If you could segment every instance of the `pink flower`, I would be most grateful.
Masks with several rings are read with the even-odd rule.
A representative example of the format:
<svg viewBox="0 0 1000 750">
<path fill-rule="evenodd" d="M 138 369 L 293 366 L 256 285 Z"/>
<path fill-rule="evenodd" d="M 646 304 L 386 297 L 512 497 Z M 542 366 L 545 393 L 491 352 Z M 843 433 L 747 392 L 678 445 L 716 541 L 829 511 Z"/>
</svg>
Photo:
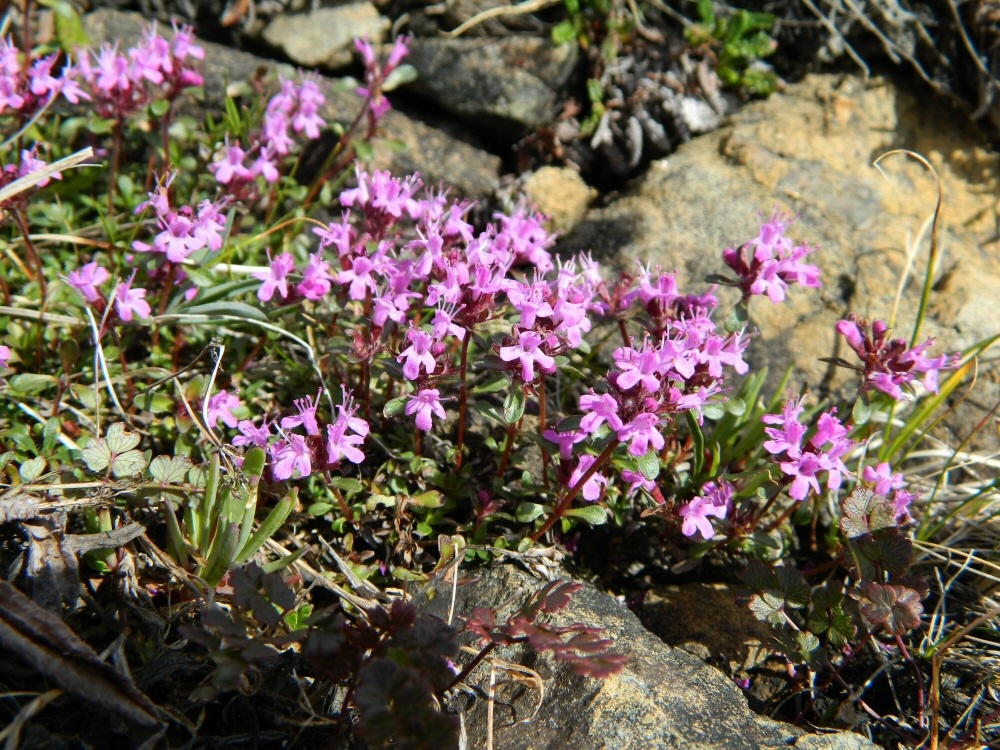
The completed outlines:
<svg viewBox="0 0 1000 750">
<path fill-rule="evenodd" d="M 357 446 L 363 444 L 365 438 L 359 434 L 348 433 L 349 423 L 346 419 L 338 419 L 332 424 L 327 425 L 327 461 L 332 466 L 338 465 L 343 458 L 359 465 L 364 459 L 364 454 Z"/>
<path fill-rule="evenodd" d="M 319 253 L 310 253 L 309 262 L 306 268 L 302 273 L 302 279 L 296 287 L 296 292 L 305 298 L 315 301 L 320 300 L 329 293 L 333 279 L 329 263 L 325 261 Z"/>
<path fill-rule="evenodd" d="M 223 185 L 227 185 L 231 182 L 241 183 L 251 181 L 254 176 L 251 170 L 244 166 L 244 160 L 247 153 L 237 145 L 227 145 L 222 158 L 208 165 L 209 171 L 214 175 L 217 182 Z"/>
<path fill-rule="evenodd" d="M 520 362 L 522 380 L 526 383 L 532 382 L 534 378 L 534 365 L 537 364 L 543 373 L 554 373 L 556 368 L 554 358 L 543 352 L 541 348 L 545 340 L 536 332 L 517 329 L 517 336 L 516 343 L 499 348 L 499 356 L 503 361 L 511 362 L 516 360 Z"/>
<path fill-rule="evenodd" d="M 66 279 L 68 284 L 78 290 L 90 304 L 96 303 L 100 298 L 100 294 L 97 288 L 111 277 L 108 271 L 95 262 L 91 262 L 70 273 Z"/>
<path fill-rule="evenodd" d="M 875 467 L 865 466 L 862 473 L 862 477 L 863 481 L 874 485 L 874 491 L 879 494 L 887 496 L 893 490 L 902 488 L 905 482 L 902 473 L 892 473 L 891 466 L 888 462 L 882 462 Z"/>
<path fill-rule="evenodd" d="M 232 444 L 237 447 L 250 446 L 267 447 L 271 433 L 267 417 L 265 416 L 260 427 L 256 427 L 251 420 L 241 420 L 236 426 L 241 434 L 232 439 Z"/>
<path fill-rule="evenodd" d="M 573 430 L 558 432 L 552 429 L 547 429 L 543 434 L 544 439 L 559 446 L 560 452 L 560 456 L 562 460 L 569 460 L 572 456 L 574 445 L 585 440 L 589 434 L 582 430 Z"/>
<path fill-rule="evenodd" d="M 642 489 L 650 493 L 655 489 L 656 483 L 652 480 L 647 479 L 641 472 L 637 472 L 624 468 L 621 472 L 621 479 L 629 485 L 625 495 L 631 495 Z M 656 500 L 659 503 L 663 501 Z"/>
<path fill-rule="evenodd" d="M 6 369 L 8 367 L 10 358 L 12 355 L 11 349 L 5 345 L 0 345 L 0 370 Z"/>
<path fill-rule="evenodd" d="M 613 431 L 621 430 L 624 424 L 618 414 L 618 403 L 610 394 L 595 394 L 592 389 L 591 394 L 584 394 L 580 396 L 579 403 L 580 411 L 586 413 L 580 423 L 580 429 L 587 434 L 593 434 L 605 421 Z"/>
<path fill-rule="evenodd" d="M 644 343 L 642 349 L 637 351 L 631 347 L 620 347 L 613 352 L 614 363 L 620 371 L 615 382 L 617 387 L 623 391 L 629 390 L 637 384 L 641 384 L 642 388 L 651 393 L 655 393 L 659 389 L 661 382 L 661 352 L 651 347 L 648 338 Z"/>
<path fill-rule="evenodd" d="M 801 261 L 814 250 L 806 245 L 795 245 L 783 234 L 793 219 L 776 211 L 766 222 L 760 222 L 760 232 L 756 237 L 738 249 L 728 248 L 723 252 L 723 260 L 739 277 L 738 287 L 742 290 L 744 301 L 755 295 L 767 295 L 773 303 L 784 301 L 789 284 L 796 284 L 816 288 L 821 286 L 819 268 Z"/>
<path fill-rule="evenodd" d="M 237 428 L 238 421 L 231 410 L 237 408 L 241 405 L 240 399 L 234 394 L 230 394 L 224 389 L 208 399 L 207 414 L 208 427 L 214 428 L 220 419 L 228 428 Z"/>
<path fill-rule="evenodd" d="M 431 347 L 434 342 L 431 335 L 419 329 L 411 327 L 407 332 L 407 336 L 410 346 L 403 350 L 397 357 L 397 361 L 403 362 L 403 375 L 409 380 L 417 380 L 422 365 L 427 374 L 433 373 L 436 367 L 435 357 L 431 352 Z"/>
<path fill-rule="evenodd" d="M 770 439 L 763 443 L 764 448 L 775 457 L 783 473 L 792 480 L 788 494 L 795 500 L 804 500 L 810 489 L 820 493 L 818 473 L 826 471 L 826 485 L 828 489 L 838 489 L 844 476 L 851 475 L 841 458 L 857 445 L 848 438 L 848 429 L 834 416 L 836 409 L 818 416 L 816 433 L 809 440 L 806 447 L 802 443 L 806 428 L 797 420 L 803 408 L 800 400 L 791 399 L 784 405 L 782 415 L 765 415 L 761 420 L 767 424 L 778 425 L 783 427 L 766 427 L 765 432 Z"/>
<path fill-rule="evenodd" d="M 905 338 L 888 339 L 889 328 L 884 321 L 877 320 L 869 326 L 868 322 L 855 313 L 851 313 L 846 320 L 839 321 L 835 327 L 862 362 L 863 381 L 862 390 L 878 389 L 897 401 L 907 396 L 903 388 L 913 382 L 922 373 L 925 389 L 936 393 L 938 389 L 938 370 L 955 368 L 961 358 L 959 354 L 929 358 L 924 354 L 933 344 L 933 338 L 909 349 Z"/>
<path fill-rule="evenodd" d="M 596 502 L 600 497 L 603 489 L 608 483 L 608 479 L 598 472 L 594 472 L 583 486 L 581 493 L 584 499 L 590 502 Z M 596 457 L 588 454 L 582 454 L 579 458 L 578 464 L 569 479 L 569 486 L 574 487 L 595 462 Z"/>
<path fill-rule="evenodd" d="M 424 431 L 430 430 L 432 425 L 432 415 L 445 420 L 446 413 L 442 405 L 438 389 L 422 389 L 411 395 L 405 407 L 405 414 L 410 415 L 416 414 L 415 423 L 417 428 Z"/>
<path fill-rule="evenodd" d="M 119 318 L 124 322 L 130 322 L 134 314 L 143 320 L 151 315 L 151 307 L 145 300 L 147 290 L 141 288 L 135 289 L 131 287 L 137 271 L 134 271 L 128 281 L 118 285 L 115 301 L 115 305 Z"/>
<path fill-rule="evenodd" d="M 284 435 L 283 440 L 271 446 L 271 453 L 274 464 L 272 470 L 273 478 L 278 482 L 292 477 L 297 470 L 301 479 L 311 474 L 311 454 L 304 437 L 294 433 Z"/>
<path fill-rule="evenodd" d="M 718 517 L 718 509 L 708 500 L 702 497 L 698 497 L 679 507 L 678 512 L 683 520 L 681 530 L 685 536 L 693 536 L 697 533 L 705 540 L 709 540 L 714 536 L 715 532 L 713 525 L 708 519 L 712 517 Z"/>
<path fill-rule="evenodd" d="M 641 456 L 646 454 L 650 449 L 658 451 L 664 447 L 665 441 L 659 430 L 659 417 L 655 414 L 647 412 L 641 412 L 616 432 L 620 441 L 630 443 L 628 451 L 632 456 Z"/>
<path fill-rule="evenodd" d="M 284 299 L 288 297 L 289 293 L 287 276 L 294 268 L 294 258 L 290 253 L 286 252 L 271 260 L 268 271 L 254 272 L 252 276 L 264 282 L 257 293 L 258 299 L 264 302 L 270 301 L 277 291 L 280 298 Z"/>
<path fill-rule="evenodd" d="M 294 400 L 294 404 L 300 414 L 285 417 L 281 419 L 280 424 L 281 428 L 287 430 L 301 425 L 305 430 L 307 434 L 312 436 L 321 434 L 316 415 L 317 406 L 322 390 L 321 388 L 314 398 L 309 396 Z"/>
</svg>

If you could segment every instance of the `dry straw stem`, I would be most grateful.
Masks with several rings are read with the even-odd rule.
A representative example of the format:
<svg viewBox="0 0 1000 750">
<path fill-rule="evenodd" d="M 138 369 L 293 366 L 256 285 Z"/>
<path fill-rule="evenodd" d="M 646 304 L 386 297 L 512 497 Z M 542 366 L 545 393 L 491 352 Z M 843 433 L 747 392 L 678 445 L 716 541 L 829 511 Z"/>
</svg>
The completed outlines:
<svg viewBox="0 0 1000 750">
<path fill-rule="evenodd" d="M 529 14 L 559 4 L 564 0 L 524 0 L 526 1 L 514 6 L 500 6 L 491 8 L 481 12 L 445 34 L 448 38 L 457 38 L 470 29 L 488 20 L 495 18 Z"/>
<path fill-rule="evenodd" d="M 942 567 L 957 567 L 957 571 L 945 582 L 941 582 L 940 567 L 934 569 L 939 582 L 940 597 L 928 624 L 928 632 L 921 647 L 931 660 L 930 700 L 931 714 L 929 748 L 936 750 L 940 743 L 941 721 L 940 711 L 941 669 L 950 650 L 963 640 L 969 641 L 973 647 L 972 652 L 965 657 L 980 663 L 986 658 L 996 660 L 996 643 L 971 638 L 971 633 L 992 621 L 995 633 L 1000 609 L 992 598 L 983 593 L 980 602 L 988 608 L 967 624 L 945 637 L 949 627 L 947 605 L 949 592 L 961 576 L 968 574 L 980 577 L 984 582 L 983 590 L 988 592 L 1000 586 L 1000 565 L 980 556 L 979 550 L 973 549 L 966 551 L 949 544 L 939 544 L 915 541 L 915 547 Z M 986 643 L 994 647 L 993 653 L 975 644 Z"/>
<path fill-rule="evenodd" d="M 44 180 L 51 177 L 54 173 L 81 166 L 101 166 L 97 164 L 87 164 L 86 162 L 94 156 L 92 147 L 88 147 L 68 156 L 16 180 L 0 190 L 0 205 L 10 200 L 25 191 L 37 185 Z"/>
</svg>

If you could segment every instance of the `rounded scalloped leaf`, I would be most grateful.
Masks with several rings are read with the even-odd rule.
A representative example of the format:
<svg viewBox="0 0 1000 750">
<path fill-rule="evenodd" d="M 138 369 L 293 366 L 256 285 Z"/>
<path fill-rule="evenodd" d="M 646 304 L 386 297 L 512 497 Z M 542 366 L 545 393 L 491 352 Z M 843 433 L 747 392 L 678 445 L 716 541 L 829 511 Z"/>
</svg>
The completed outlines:
<svg viewBox="0 0 1000 750">
<path fill-rule="evenodd" d="M 146 467 L 147 461 L 144 453 L 134 449 L 141 442 L 138 433 L 128 431 L 124 423 L 119 422 L 111 425 L 108 429 L 105 438 L 91 438 L 82 452 L 83 458 L 92 472 L 100 472 L 110 467 L 111 473 L 117 478 L 129 477 L 141 474 Z"/>
</svg>

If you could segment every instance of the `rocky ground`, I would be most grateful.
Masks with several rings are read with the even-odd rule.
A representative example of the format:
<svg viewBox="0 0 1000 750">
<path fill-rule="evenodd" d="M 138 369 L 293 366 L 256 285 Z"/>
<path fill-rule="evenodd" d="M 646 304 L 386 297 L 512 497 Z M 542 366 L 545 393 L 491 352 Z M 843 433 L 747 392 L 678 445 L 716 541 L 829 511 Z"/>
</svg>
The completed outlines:
<svg viewBox="0 0 1000 750">
<path fill-rule="evenodd" d="M 789 364 L 802 374 L 795 387 L 839 388 L 838 371 L 818 359 L 837 355 L 833 324 L 850 309 L 872 318 L 890 314 L 901 278 L 908 278 L 897 316 L 906 321 L 914 315 L 926 258 L 926 225 L 938 193 L 929 171 L 900 153 L 887 159 L 881 175 L 872 160 L 897 148 L 926 156 L 944 187 L 935 301 L 925 331 L 958 350 L 996 333 L 995 301 L 1000 295 L 1000 169 L 987 132 L 992 117 L 999 124 L 995 74 L 1000 54 L 969 63 L 957 42 L 929 51 L 920 31 L 930 25 L 925 15 L 905 22 L 872 14 L 888 41 L 880 51 L 858 18 L 835 35 L 822 25 L 834 6 L 821 3 L 814 14 L 797 7 L 783 14 L 788 47 L 777 68 L 787 78 L 770 97 L 754 101 L 720 85 L 705 54 L 686 48 L 678 19 L 652 2 L 642 43 L 627 49 L 625 68 L 600 71 L 606 87 L 623 86 L 626 79 L 652 81 L 649 90 L 622 90 L 623 103 L 590 138 L 580 135 L 586 107 L 581 84 L 595 68 L 591 52 L 550 43 L 548 33 L 559 15 L 545 2 L 533 14 L 508 12 L 482 17 L 495 3 L 465 0 L 427 5 L 358 2 L 337 5 L 236 0 L 231 3 L 150 2 L 136 16 L 102 8 L 85 16 L 91 40 L 134 40 L 142 16 L 175 14 L 224 44 L 207 44 L 206 108 L 218 107 L 227 84 L 247 79 L 262 66 L 299 65 L 325 73 L 329 120 L 350 121 L 358 105 L 338 80 L 356 70 L 350 39 L 360 34 L 387 41 L 395 31 L 415 33 L 409 62 L 419 71 L 418 82 L 400 94 L 383 126 L 396 144 L 377 148 L 375 164 L 402 173 L 414 171 L 492 206 L 523 192 L 555 221 L 565 249 L 589 248 L 604 262 L 628 268 L 638 260 L 680 270 L 683 281 L 696 282 L 719 269 L 719 250 L 754 231 L 757 212 L 777 206 L 798 215 L 800 235 L 823 248 L 819 258 L 827 280 L 822 296 L 803 296 L 779 313 L 758 306 L 758 360 L 776 376 Z M 740 608 L 726 582 L 668 586 L 659 572 L 670 564 L 636 557 L 629 571 L 631 590 L 646 589 L 634 616 L 619 600 L 589 586 L 566 617 L 606 627 L 630 659 L 626 672 L 604 683 L 590 683 L 547 661 L 532 665 L 546 680 L 543 706 L 529 723 L 536 694 L 522 685 L 507 685 L 504 710 L 488 726 L 485 702 L 469 695 L 468 746 L 506 748 L 865 748 L 873 745 L 857 734 L 812 735 L 753 713 L 733 678 L 746 681 L 754 708 L 773 709 L 768 698 L 782 667 L 764 658 L 766 633 Z M 536 581 L 509 565 L 460 590 L 458 609 L 507 599 L 515 588 L 530 591 Z M 1000 397 L 1000 383 L 994 362 L 981 363 L 979 390 L 950 419 L 951 434 L 960 435 Z M 982 1 L 962 10 L 975 20 L 970 40 L 996 52 L 998 8 Z M 840 44 L 836 72 L 822 72 L 819 58 L 833 56 Z M 438 615 L 448 599 L 442 592 L 427 607 Z M 865 77 L 853 54 L 881 73 Z M 811 53 L 796 63 L 794 53 L 812 40 Z M 588 576 L 622 579 L 595 566 Z"/>
</svg>

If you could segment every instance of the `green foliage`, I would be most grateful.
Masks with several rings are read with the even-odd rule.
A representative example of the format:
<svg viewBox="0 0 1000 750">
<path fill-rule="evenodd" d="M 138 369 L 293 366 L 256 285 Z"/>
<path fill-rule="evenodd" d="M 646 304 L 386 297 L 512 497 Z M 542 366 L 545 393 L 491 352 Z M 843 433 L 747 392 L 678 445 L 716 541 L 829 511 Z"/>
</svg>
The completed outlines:
<svg viewBox="0 0 1000 750">
<path fill-rule="evenodd" d="M 686 41 L 695 46 L 704 46 L 712 49 L 715 56 L 715 71 L 725 86 L 740 89 L 757 96 L 766 96 L 774 92 L 778 79 L 773 71 L 761 65 L 761 61 L 773 54 L 777 45 L 770 32 L 776 20 L 773 14 L 750 11 L 738 8 L 728 15 L 722 16 L 715 13 L 713 0 L 699 0 L 697 5 L 700 21 L 685 30 Z"/>
</svg>

